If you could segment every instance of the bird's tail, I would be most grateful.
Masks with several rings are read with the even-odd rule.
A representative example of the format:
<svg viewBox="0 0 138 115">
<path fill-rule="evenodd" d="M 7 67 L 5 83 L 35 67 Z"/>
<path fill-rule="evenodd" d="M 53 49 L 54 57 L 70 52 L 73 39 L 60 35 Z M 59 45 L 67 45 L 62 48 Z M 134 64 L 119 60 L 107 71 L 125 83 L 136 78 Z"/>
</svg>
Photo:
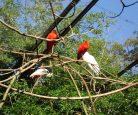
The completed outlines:
<svg viewBox="0 0 138 115">
<path fill-rule="evenodd" d="M 97 74 L 95 75 L 99 75 L 100 73 L 100 69 L 98 64 L 94 65 L 90 64 L 87 65 Z"/>
</svg>

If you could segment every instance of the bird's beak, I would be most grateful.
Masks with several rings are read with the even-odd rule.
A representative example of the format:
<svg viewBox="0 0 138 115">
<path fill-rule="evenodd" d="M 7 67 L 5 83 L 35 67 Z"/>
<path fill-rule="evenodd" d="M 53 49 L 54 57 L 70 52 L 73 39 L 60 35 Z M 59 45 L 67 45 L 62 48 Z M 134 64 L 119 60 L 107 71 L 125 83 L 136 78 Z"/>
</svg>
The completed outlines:
<svg viewBox="0 0 138 115">
<path fill-rule="evenodd" d="M 48 75 L 47 73 L 47 77 L 52 77 L 53 75 L 53 73 L 49 73 Z"/>
</svg>

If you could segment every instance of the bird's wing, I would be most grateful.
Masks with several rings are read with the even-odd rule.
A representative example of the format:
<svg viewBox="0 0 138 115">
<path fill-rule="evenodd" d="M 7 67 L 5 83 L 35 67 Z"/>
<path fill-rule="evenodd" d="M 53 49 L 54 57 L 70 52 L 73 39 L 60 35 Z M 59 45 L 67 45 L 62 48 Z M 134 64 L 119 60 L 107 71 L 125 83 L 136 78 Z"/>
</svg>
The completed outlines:
<svg viewBox="0 0 138 115">
<path fill-rule="evenodd" d="M 89 55 L 84 55 L 83 58 L 83 60 L 89 63 L 94 65 L 98 65 L 97 61 L 95 59 L 92 55 L 88 54 Z"/>
<path fill-rule="evenodd" d="M 45 70 L 41 69 L 38 69 L 29 76 L 40 75 L 40 73 L 41 73 Z"/>
<path fill-rule="evenodd" d="M 35 76 L 37 74 L 36 71 L 34 72 L 29 76 L 31 77 Z"/>
<path fill-rule="evenodd" d="M 90 64 L 89 62 L 88 65 L 98 76 L 100 72 L 100 70 L 99 66 Z"/>
<path fill-rule="evenodd" d="M 83 60 L 87 62 L 89 67 L 96 73 L 99 74 L 100 70 L 99 66 L 97 62 L 93 56 L 87 53 L 83 55 Z"/>
</svg>

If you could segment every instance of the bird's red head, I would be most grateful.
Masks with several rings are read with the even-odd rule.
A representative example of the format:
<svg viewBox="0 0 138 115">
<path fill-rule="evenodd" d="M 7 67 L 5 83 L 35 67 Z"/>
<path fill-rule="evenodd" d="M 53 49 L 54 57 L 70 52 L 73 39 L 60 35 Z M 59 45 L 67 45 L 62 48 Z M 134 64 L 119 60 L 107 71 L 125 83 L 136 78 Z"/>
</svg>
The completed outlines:
<svg viewBox="0 0 138 115">
<path fill-rule="evenodd" d="M 57 39 L 59 36 L 56 30 L 52 30 L 48 35 L 47 38 L 50 39 Z"/>
<path fill-rule="evenodd" d="M 50 53 L 51 52 L 54 45 L 56 45 L 57 41 L 54 41 L 54 40 L 59 38 L 59 35 L 57 31 L 55 30 L 53 30 L 48 34 L 47 39 L 48 39 L 52 40 L 50 41 L 45 42 L 47 43 L 47 49 L 43 52 L 46 53 Z"/>
<path fill-rule="evenodd" d="M 80 59 L 89 48 L 90 47 L 89 42 L 90 41 L 85 41 L 81 44 L 80 45 L 78 49 L 78 52 L 77 59 Z"/>
</svg>

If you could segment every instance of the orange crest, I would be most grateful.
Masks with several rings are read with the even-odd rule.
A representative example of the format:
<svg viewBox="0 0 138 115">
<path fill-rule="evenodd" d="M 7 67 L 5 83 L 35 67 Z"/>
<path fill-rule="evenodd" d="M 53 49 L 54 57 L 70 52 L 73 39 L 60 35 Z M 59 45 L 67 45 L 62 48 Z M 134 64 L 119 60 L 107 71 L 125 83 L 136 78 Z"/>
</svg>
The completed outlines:
<svg viewBox="0 0 138 115">
<path fill-rule="evenodd" d="M 51 39 L 51 41 L 47 41 L 46 44 L 47 42 L 47 49 L 43 52 L 47 53 L 50 53 L 51 52 L 54 45 L 56 45 L 57 41 L 54 41 L 54 40 L 59 38 L 59 35 L 56 30 L 53 30 L 48 34 L 47 39 Z"/>
<path fill-rule="evenodd" d="M 78 54 L 77 59 L 80 59 L 83 55 L 89 48 L 90 47 L 89 42 L 90 41 L 85 41 L 81 44 L 80 45 L 78 49 Z"/>
<path fill-rule="evenodd" d="M 47 38 L 50 39 L 57 39 L 59 36 L 56 30 L 52 30 L 48 35 Z"/>
</svg>

